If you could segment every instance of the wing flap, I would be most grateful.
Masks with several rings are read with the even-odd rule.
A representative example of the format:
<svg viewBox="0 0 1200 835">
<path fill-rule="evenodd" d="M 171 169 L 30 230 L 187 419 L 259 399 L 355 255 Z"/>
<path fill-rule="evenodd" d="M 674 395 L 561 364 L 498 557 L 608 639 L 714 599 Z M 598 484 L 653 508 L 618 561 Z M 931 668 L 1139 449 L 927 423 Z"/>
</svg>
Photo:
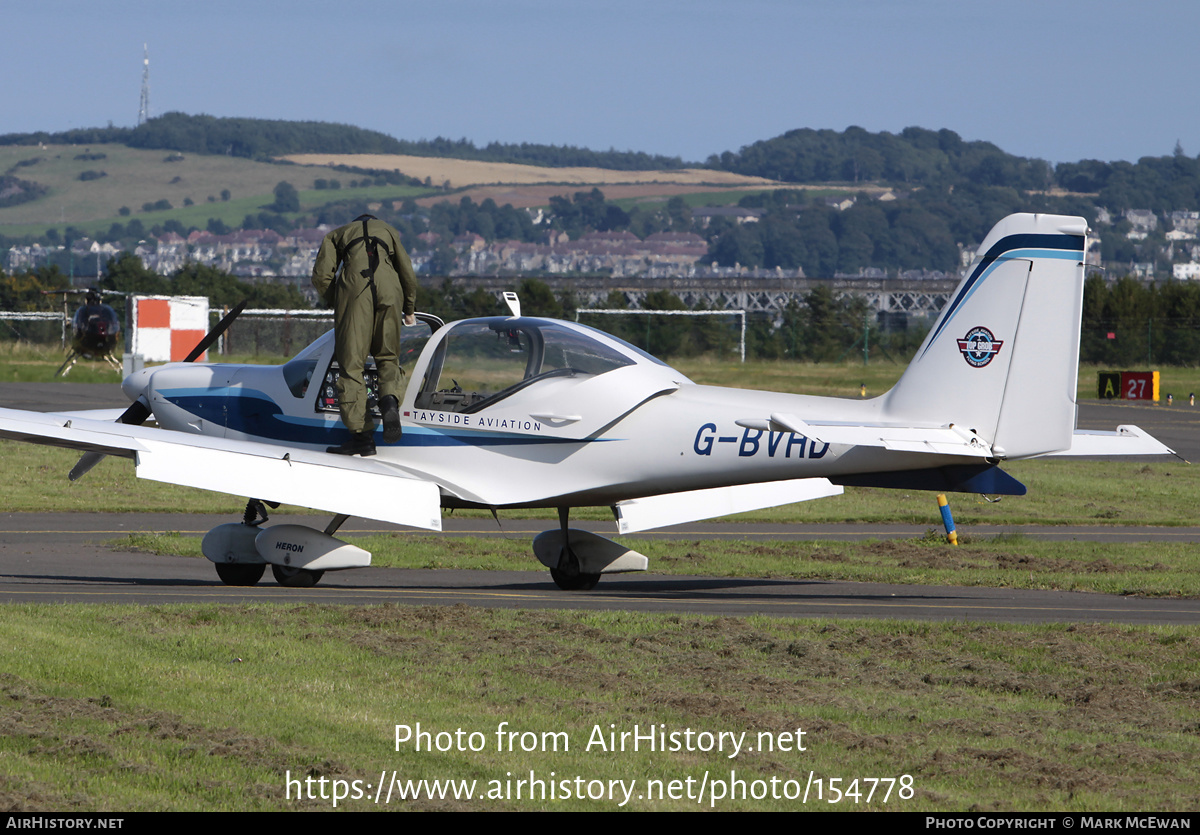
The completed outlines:
<svg viewBox="0 0 1200 835">
<path fill-rule="evenodd" d="M 844 489 L 824 478 L 806 478 L 681 492 L 618 502 L 615 506 L 619 534 L 624 534 L 764 508 L 842 494 Z"/>
<path fill-rule="evenodd" d="M 143 439 L 145 451 L 137 453 L 137 477 L 294 505 L 432 530 L 441 530 L 440 491 L 435 483 L 389 473 L 367 472 L 360 469 L 293 459 L 290 453 L 277 447 L 273 456 L 165 441 Z"/>
</svg>

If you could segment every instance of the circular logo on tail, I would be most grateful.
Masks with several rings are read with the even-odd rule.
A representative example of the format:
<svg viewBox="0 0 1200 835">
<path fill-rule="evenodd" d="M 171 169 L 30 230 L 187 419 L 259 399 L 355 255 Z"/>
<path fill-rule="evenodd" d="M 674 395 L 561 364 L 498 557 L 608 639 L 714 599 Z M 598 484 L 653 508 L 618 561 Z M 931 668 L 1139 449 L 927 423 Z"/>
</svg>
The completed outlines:
<svg viewBox="0 0 1200 835">
<path fill-rule="evenodd" d="M 956 340 L 958 347 L 968 364 L 974 367 L 983 367 L 989 364 L 1002 347 L 1003 341 L 997 340 L 989 329 L 980 326 L 971 329 L 964 338 Z"/>
</svg>

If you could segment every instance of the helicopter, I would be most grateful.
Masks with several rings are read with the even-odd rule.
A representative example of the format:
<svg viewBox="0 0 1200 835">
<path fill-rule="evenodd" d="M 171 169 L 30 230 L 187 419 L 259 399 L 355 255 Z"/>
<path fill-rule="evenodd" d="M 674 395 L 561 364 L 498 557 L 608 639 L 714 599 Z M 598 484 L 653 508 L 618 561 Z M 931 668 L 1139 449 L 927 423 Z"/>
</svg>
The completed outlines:
<svg viewBox="0 0 1200 835">
<path fill-rule="evenodd" d="M 64 318 L 64 343 L 66 339 L 65 327 L 67 297 L 71 295 L 85 295 L 84 303 L 75 312 L 71 318 L 71 340 L 67 357 L 54 376 L 66 376 L 80 358 L 102 360 L 118 372 L 122 370 L 121 365 L 114 355 L 121 329 L 121 323 L 114 308 L 103 301 L 103 295 L 129 295 L 118 291 L 103 291 L 93 287 L 84 289 L 69 288 L 43 291 L 46 295 L 61 294 L 63 298 Z"/>
</svg>

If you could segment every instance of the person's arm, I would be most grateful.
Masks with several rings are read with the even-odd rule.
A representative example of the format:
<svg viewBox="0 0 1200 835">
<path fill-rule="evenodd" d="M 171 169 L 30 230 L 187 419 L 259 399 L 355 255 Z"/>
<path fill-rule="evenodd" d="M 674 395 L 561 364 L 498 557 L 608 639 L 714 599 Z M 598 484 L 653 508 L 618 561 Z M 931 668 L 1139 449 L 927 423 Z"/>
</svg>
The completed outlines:
<svg viewBox="0 0 1200 835">
<path fill-rule="evenodd" d="M 312 284 L 326 304 L 332 305 L 333 300 L 330 292 L 332 288 L 338 265 L 337 248 L 328 234 L 323 240 L 314 263 L 312 278 Z"/>
<path fill-rule="evenodd" d="M 394 252 L 393 262 L 400 280 L 404 296 L 403 309 L 403 321 L 405 325 L 415 325 L 415 310 L 416 302 L 417 282 L 410 258 L 397 236 Z"/>
</svg>

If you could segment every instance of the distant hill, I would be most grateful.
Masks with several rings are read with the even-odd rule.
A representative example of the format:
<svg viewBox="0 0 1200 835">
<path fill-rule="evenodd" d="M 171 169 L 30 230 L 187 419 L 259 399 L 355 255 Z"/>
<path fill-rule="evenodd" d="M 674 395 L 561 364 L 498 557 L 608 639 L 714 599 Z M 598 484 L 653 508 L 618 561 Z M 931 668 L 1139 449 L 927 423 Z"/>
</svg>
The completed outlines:
<svg viewBox="0 0 1200 835">
<path fill-rule="evenodd" d="M 85 145 L 117 143 L 135 148 L 221 155 L 258 159 L 304 153 L 365 154 L 396 154 L 519 163 L 553 167 L 596 167 L 623 170 L 679 169 L 686 165 L 679 157 L 665 157 L 638 152 L 594 151 L 584 148 L 526 143 L 517 144 L 491 143 L 480 149 L 467 139 L 399 140 L 379 132 L 335 123 L 211 117 L 173 112 L 150 120 L 135 128 L 110 128 L 79 129 L 57 133 L 42 132 L 0 135 L 0 145 L 70 144 Z"/>
<path fill-rule="evenodd" d="M 951 130 L 934 131 L 916 127 L 905 128 L 900 134 L 871 133 L 857 126 L 844 131 L 800 129 L 746 146 L 736 153 L 728 152 L 710 157 L 707 165 L 725 170 L 796 183 L 841 182 L 887 182 L 911 187 L 964 181 L 983 186 L 1002 186 L 1026 190 L 1049 189 L 1055 184 L 1053 167 L 1044 161 L 1019 157 L 1004 152 L 991 143 L 982 141 L 966 142 Z"/>
<path fill-rule="evenodd" d="M 1159 212 L 1200 208 L 1200 161 L 1177 150 L 1173 156 L 1145 157 L 1136 163 L 1087 160 L 1053 166 L 1043 160 L 1015 156 L 986 141 L 964 141 L 955 131 L 908 127 L 896 134 L 850 127 L 843 131 L 799 129 L 710 157 L 704 167 L 794 184 L 885 185 L 908 190 L 919 188 L 951 189 L 957 186 L 1012 189 L 1021 192 L 1066 191 L 1094 195 L 1095 203 L 1116 211 L 1143 207 Z M 0 146 L 48 144 L 87 145 L 120 144 L 131 148 L 265 160 L 298 154 L 365 154 L 434 157 L 552 167 L 588 167 L 622 171 L 673 170 L 700 166 L 677 157 L 529 143 L 490 143 L 480 148 L 466 139 L 400 140 L 376 131 L 333 123 L 234 118 L 168 113 L 133 129 L 113 127 L 2 135 Z"/>
<path fill-rule="evenodd" d="M 952 189 L 956 186 L 1008 188 L 1023 192 L 1061 191 L 1094 195 L 1094 204 L 1119 212 L 1137 207 L 1158 212 L 1200 209 L 1200 160 L 1185 155 L 1179 147 L 1172 156 L 1143 157 L 1136 163 L 1089 160 L 1052 166 L 1045 161 L 1012 155 L 985 141 L 966 141 L 953 131 L 908 127 L 896 135 L 887 132 L 871 133 L 857 126 L 844 131 L 799 129 L 745 146 L 740 151 L 711 156 L 705 164 L 713 168 L 792 183 L 885 183 L 904 188 Z"/>
</svg>

